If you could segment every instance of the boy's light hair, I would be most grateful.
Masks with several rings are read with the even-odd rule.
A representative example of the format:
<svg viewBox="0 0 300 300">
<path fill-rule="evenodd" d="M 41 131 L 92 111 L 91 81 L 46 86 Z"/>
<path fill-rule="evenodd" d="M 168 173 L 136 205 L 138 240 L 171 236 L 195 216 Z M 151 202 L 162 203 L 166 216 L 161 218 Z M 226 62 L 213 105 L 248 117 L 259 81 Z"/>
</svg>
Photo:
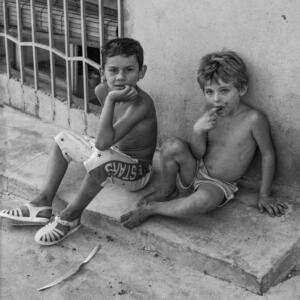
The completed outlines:
<svg viewBox="0 0 300 300">
<path fill-rule="evenodd" d="M 197 80 L 202 90 L 204 90 L 205 84 L 208 83 L 214 82 L 218 83 L 219 79 L 226 83 L 232 83 L 238 90 L 242 90 L 248 86 L 248 75 L 246 67 L 243 61 L 234 51 L 223 50 L 221 51 L 208 54 L 202 57 L 197 73 Z"/>
<path fill-rule="evenodd" d="M 135 54 L 139 65 L 139 69 L 141 69 L 143 65 L 144 56 L 143 49 L 140 43 L 137 41 L 131 38 L 117 38 L 112 40 L 111 40 L 104 45 L 101 50 L 102 60 L 102 68 L 104 69 L 105 64 L 108 57 L 111 57 L 119 55 L 127 57 Z"/>
</svg>

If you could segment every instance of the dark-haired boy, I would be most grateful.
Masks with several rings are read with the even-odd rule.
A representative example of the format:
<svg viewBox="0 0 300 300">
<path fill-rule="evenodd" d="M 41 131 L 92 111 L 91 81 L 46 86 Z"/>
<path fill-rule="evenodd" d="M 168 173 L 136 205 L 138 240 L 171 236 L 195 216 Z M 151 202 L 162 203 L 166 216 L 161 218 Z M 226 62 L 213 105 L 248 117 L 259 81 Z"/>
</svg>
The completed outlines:
<svg viewBox="0 0 300 300">
<path fill-rule="evenodd" d="M 45 225 L 35 235 L 36 242 L 43 245 L 52 245 L 61 241 L 80 227 L 80 218 L 83 211 L 102 188 L 106 182 L 111 182 L 122 186 L 128 190 L 135 191 L 143 188 L 148 182 L 152 173 L 152 159 L 156 147 L 157 133 L 157 124 L 155 107 L 152 98 L 137 86 L 137 82 L 144 77 L 147 68 L 143 63 L 143 49 L 138 41 L 128 38 L 118 38 L 108 42 L 102 49 L 102 59 L 103 67 L 102 71 L 103 81 L 95 90 L 96 95 L 103 106 L 98 125 L 95 139 L 85 136 L 80 136 L 70 132 L 64 131 L 56 135 L 48 166 L 47 178 L 39 196 L 24 206 L 14 209 L 0 211 L 0 216 L 19 222 L 36 225 L 41 224 Z M 84 163 L 87 173 L 76 197 L 59 215 L 49 222 L 52 212 L 52 202 L 64 175 L 71 160 Z"/>
</svg>

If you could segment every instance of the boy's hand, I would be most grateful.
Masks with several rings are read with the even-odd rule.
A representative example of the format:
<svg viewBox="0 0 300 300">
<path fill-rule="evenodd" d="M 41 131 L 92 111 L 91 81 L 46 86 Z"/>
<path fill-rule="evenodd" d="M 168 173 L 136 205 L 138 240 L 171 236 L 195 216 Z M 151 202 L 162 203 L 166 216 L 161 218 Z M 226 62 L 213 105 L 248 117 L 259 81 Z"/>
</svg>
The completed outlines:
<svg viewBox="0 0 300 300">
<path fill-rule="evenodd" d="M 274 197 L 265 195 L 260 195 L 258 201 L 258 207 L 260 212 L 261 212 L 262 214 L 265 209 L 272 217 L 277 216 L 279 217 L 285 214 L 285 209 L 287 209 L 289 207 L 285 204 L 277 201 Z"/>
<path fill-rule="evenodd" d="M 136 89 L 134 87 L 127 85 L 126 85 L 124 89 L 120 90 L 114 90 L 109 92 L 108 95 L 109 99 L 115 102 L 125 102 L 132 101 L 136 98 L 138 94 Z"/>
<path fill-rule="evenodd" d="M 217 119 L 217 108 L 213 108 L 203 114 L 196 122 L 194 125 L 194 130 L 198 132 L 199 131 L 206 132 L 214 128 L 215 128 Z"/>
</svg>

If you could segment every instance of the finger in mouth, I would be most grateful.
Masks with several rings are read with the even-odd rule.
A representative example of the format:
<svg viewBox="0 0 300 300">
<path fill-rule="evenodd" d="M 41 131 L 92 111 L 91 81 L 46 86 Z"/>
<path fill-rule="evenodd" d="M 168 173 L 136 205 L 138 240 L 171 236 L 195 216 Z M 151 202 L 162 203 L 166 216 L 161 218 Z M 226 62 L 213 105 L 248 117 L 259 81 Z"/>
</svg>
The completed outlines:
<svg viewBox="0 0 300 300">
<path fill-rule="evenodd" d="M 217 106 L 219 107 L 216 107 L 216 113 L 220 113 L 223 109 L 225 107 L 221 106 Z"/>
</svg>

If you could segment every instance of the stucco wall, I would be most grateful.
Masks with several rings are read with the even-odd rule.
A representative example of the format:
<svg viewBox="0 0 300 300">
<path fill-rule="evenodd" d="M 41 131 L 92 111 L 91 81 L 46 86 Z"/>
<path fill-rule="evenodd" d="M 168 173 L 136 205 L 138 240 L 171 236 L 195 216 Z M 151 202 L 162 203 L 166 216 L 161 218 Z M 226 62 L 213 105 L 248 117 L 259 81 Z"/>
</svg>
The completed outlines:
<svg viewBox="0 0 300 300">
<path fill-rule="evenodd" d="M 148 66 L 148 71 L 145 78 L 140 85 L 152 95 L 155 100 L 158 113 L 160 132 L 160 139 L 170 135 L 178 135 L 182 137 L 189 137 L 191 126 L 200 113 L 203 102 L 203 97 L 196 81 L 196 70 L 200 57 L 209 52 L 225 48 L 237 51 L 246 62 L 250 75 L 250 86 L 249 91 L 245 98 L 246 102 L 264 111 L 270 121 L 274 140 L 278 156 L 278 168 L 276 178 L 277 183 L 299 186 L 300 180 L 300 122 L 299 118 L 300 108 L 300 20 L 299 16 L 300 2 L 296 0 L 270 0 L 266 1 L 256 0 L 217 0 L 213 1 L 197 0 L 182 1 L 178 0 L 125 0 L 125 35 L 138 39 L 143 45 L 145 52 L 145 61 Z M 254 163 L 249 174 L 254 178 L 258 178 L 258 166 Z"/>
</svg>

